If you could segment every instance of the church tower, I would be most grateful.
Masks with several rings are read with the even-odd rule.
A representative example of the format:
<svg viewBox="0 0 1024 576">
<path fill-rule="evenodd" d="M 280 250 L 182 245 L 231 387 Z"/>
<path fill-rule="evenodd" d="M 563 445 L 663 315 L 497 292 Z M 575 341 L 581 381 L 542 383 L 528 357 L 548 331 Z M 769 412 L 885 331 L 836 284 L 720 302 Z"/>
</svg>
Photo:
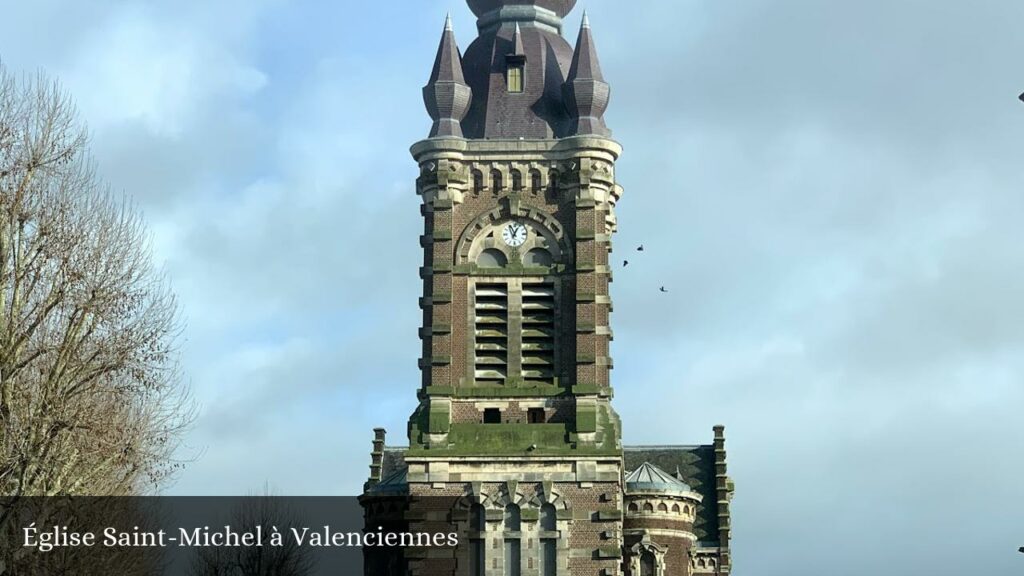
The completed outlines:
<svg viewBox="0 0 1024 576">
<path fill-rule="evenodd" d="M 611 91 L 603 76 L 590 22 L 584 13 L 574 46 L 562 37 L 564 22 L 577 0 L 467 0 L 477 19 L 477 36 L 462 55 L 449 17 L 422 97 L 432 122 L 428 137 L 411 147 L 420 174 L 416 182 L 423 219 L 421 375 L 417 406 L 407 423 L 408 448 L 386 449 L 383 430 L 376 431 L 370 476 L 362 499 L 369 518 L 386 512 L 394 498 L 445 497 L 453 503 L 447 520 L 464 534 L 465 543 L 441 562 L 433 555 L 428 572 L 482 576 L 545 576 L 643 574 L 684 576 L 695 557 L 693 526 L 703 496 L 681 480 L 665 489 L 678 514 L 652 529 L 671 538 L 647 552 L 637 535 L 652 533 L 641 514 L 625 524 L 626 506 L 647 501 L 630 495 L 619 418 L 612 406 L 610 330 L 612 272 L 609 261 L 616 224 L 615 207 L 623 192 L 615 179 L 615 164 L 622 150 L 603 120 Z M 649 463 L 643 477 L 668 475 Z M 419 560 L 413 554 L 405 560 L 414 571 Z"/>
</svg>

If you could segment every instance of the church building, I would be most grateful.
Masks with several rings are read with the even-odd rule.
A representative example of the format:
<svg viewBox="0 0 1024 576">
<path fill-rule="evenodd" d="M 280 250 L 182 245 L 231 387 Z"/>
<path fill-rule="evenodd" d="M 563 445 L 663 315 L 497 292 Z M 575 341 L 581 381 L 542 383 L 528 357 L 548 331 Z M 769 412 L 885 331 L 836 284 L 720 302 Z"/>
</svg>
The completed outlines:
<svg viewBox="0 0 1024 576">
<path fill-rule="evenodd" d="M 621 149 L 602 117 L 609 103 L 610 85 L 603 76 L 591 26 L 585 13 L 574 46 L 563 37 L 564 22 L 577 0 L 467 0 L 477 19 L 477 36 L 462 54 L 448 18 L 422 98 L 433 122 L 427 138 L 411 146 L 420 170 L 415 189 L 422 200 L 422 349 L 417 406 L 409 419 L 405 447 L 388 446 L 384 429 L 375 429 L 369 477 L 361 497 L 368 528 L 441 522 L 461 534 L 458 548 L 403 551 L 401 558 L 366 555 L 366 574 L 509 576 L 677 576 L 730 574 L 730 480 L 727 474 L 723 427 L 715 426 L 710 444 L 676 445 L 674 437 L 657 446 L 622 446 L 622 424 L 612 404 L 611 241 L 617 226 L 615 209 L 624 191 L 614 176 Z M 636 393 L 644 384 L 632 382 L 625 393 Z"/>
</svg>

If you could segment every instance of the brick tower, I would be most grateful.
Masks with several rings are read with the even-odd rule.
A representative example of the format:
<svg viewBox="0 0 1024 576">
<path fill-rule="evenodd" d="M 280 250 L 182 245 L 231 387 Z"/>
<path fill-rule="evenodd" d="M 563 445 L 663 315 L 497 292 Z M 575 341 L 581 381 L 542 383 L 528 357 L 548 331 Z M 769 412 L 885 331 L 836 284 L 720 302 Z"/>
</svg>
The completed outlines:
<svg viewBox="0 0 1024 576">
<path fill-rule="evenodd" d="M 394 520 L 396 498 L 447 497 L 450 509 L 404 513 L 411 525 L 442 518 L 463 533 L 463 545 L 442 559 L 437 551 L 409 551 L 401 564 L 416 573 L 528 576 L 609 575 L 680 576 L 700 572 L 700 553 L 715 559 L 715 573 L 728 574 L 728 498 L 723 447 L 660 447 L 659 457 L 701 478 L 665 482 L 669 474 L 650 462 L 630 463 L 640 451 L 622 447 L 620 419 L 611 405 L 610 251 L 616 226 L 615 205 L 623 193 L 614 176 L 620 149 L 602 119 L 611 94 L 602 74 L 589 22 L 585 14 L 574 47 L 562 37 L 563 20 L 577 0 L 468 0 L 477 20 L 478 36 L 461 56 L 448 18 L 423 97 L 433 123 L 428 137 L 410 150 L 420 169 L 416 191 L 422 199 L 424 264 L 420 271 L 423 282 L 419 403 L 408 423 L 408 447 L 386 448 L 383 429 L 375 431 L 370 477 L 362 497 L 368 524 Z M 648 483 L 633 496 L 629 489 L 642 468 L 642 479 L 659 478 L 665 485 Z M 645 513 L 649 500 L 676 507 Z M 701 540 L 706 531 L 713 518 L 714 538 Z"/>
</svg>

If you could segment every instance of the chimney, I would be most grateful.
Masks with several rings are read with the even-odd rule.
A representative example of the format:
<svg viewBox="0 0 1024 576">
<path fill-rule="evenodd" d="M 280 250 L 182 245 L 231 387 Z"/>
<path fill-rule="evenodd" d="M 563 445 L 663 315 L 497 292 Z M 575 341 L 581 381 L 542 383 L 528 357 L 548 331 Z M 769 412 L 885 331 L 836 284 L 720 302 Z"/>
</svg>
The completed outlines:
<svg viewBox="0 0 1024 576">
<path fill-rule="evenodd" d="M 385 428 L 374 428 L 374 439 L 372 445 L 370 471 L 370 475 L 367 483 L 367 487 L 371 487 L 379 483 L 382 478 L 382 470 L 386 432 Z"/>
</svg>

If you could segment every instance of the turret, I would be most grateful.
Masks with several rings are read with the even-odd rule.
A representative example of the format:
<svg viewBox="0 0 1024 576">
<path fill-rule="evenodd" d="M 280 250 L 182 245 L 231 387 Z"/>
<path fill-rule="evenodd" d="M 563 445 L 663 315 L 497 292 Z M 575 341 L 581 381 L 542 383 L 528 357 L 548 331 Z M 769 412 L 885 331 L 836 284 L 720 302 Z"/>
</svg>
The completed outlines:
<svg viewBox="0 0 1024 576">
<path fill-rule="evenodd" d="M 429 137 L 463 137 L 461 122 L 469 109 L 472 93 L 464 78 L 461 56 L 455 39 L 450 16 L 446 20 L 431 77 L 422 92 L 427 110 L 434 122 Z"/>
<path fill-rule="evenodd" d="M 597 55 L 588 16 L 584 13 L 582 23 L 569 72 L 564 87 L 564 100 L 573 122 L 568 133 L 575 135 L 592 135 L 609 136 L 610 132 L 604 123 L 603 115 L 607 108 L 610 94 L 610 87 L 604 80 Z"/>
</svg>

